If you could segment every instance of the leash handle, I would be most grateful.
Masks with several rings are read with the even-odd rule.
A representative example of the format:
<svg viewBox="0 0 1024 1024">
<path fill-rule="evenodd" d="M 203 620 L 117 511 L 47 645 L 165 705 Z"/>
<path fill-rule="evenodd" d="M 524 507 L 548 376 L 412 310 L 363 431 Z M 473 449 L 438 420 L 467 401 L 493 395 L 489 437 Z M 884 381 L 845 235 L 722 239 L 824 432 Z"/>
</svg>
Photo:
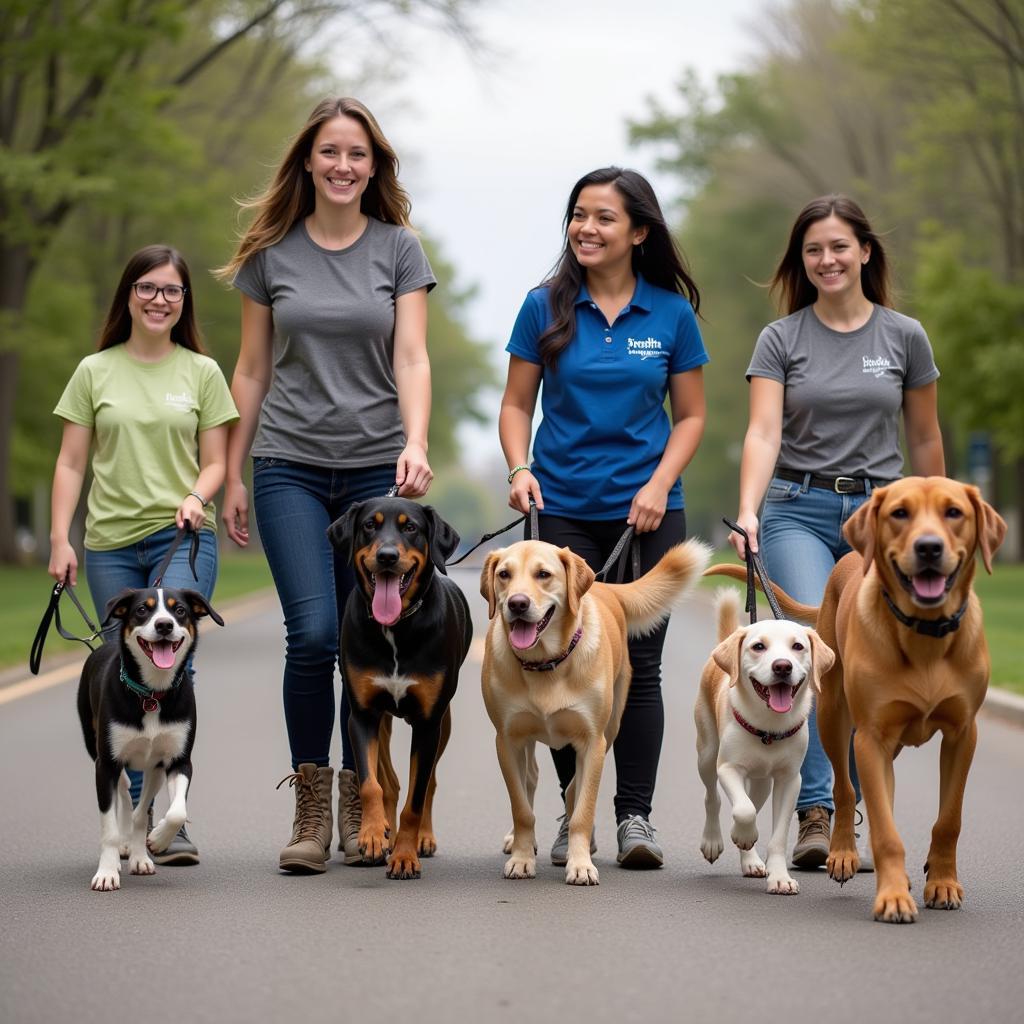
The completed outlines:
<svg viewBox="0 0 1024 1024">
<path fill-rule="evenodd" d="M 58 633 L 64 639 L 83 643 L 93 651 L 92 642 L 104 632 L 94 624 L 70 585 L 70 573 L 62 580 L 57 582 L 52 589 L 49 601 L 32 643 L 29 660 L 30 671 L 34 675 L 38 675 L 45 643 L 51 622 L 55 620 Z M 61 623 L 59 608 L 60 597 L 66 591 L 86 624 L 92 632 L 88 638 L 78 637 L 66 630 Z"/>
<path fill-rule="evenodd" d="M 625 529 L 602 568 L 595 575 L 595 581 L 606 582 L 608 573 L 613 565 L 617 565 L 616 583 L 623 583 L 625 564 L 625 552 L 630 554 L 633 578 L 638 580 L 641 575 L 640 557 L 637 543 L 635 541 L 635 528 L 631 525 Z"/>
<path fill-rule="evenodd" d="M 187 521 L 179 528 L 170 546 L 158 568 L 152 586 L 159 587 L 174 555 L 186 536 L 190 536 L 189 567 L 194 578 L 198 583 L 198 577 L 196 569 L 196 560 L 199 548 L 199 532 L 192 529 L 191 523 Z"/>
<path fill-rule="evenodd" d="M 760 582 L 764 593 L 775 619 L 785 618 L 772 588 L 770 579 L 759 555 L 751 550 L 747 531 L 724 516 L 722 522 L 743 538 L 745 543 L 745 558 L 747 574 L 747 583 L 746 610 L 749 614 L 751 624 L 757 622 L 755 574 Z"/>
</svg>

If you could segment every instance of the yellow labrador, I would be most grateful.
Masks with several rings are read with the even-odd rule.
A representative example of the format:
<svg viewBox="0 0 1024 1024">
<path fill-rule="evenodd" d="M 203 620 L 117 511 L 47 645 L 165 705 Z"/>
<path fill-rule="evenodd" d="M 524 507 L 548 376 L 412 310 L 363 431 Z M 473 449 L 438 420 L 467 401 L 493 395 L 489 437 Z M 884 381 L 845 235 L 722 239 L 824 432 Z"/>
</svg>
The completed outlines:
<svg viewBox="0 0 1024 1024">
<path fill-rule="evenodd" d="M 646 575 L 626 585 L 595 583 L 593 571 L 573 551 L 542 542 L 524 541 L 488 554 L 481 575 L 481 594 L 487 599 L 491 624 L 486 637 L 482 674 L 483 697 L 495 730 L 498 758 L 511 801 L 513 825 L 504 872 L 506 879 L 536 876 L 534 796 L 537 779 L 535 748 L 537 740 L 557 749 L 571 743 L 577 753 L 576 774 L 566 796 L 569 831 L 566 883 L 582 885 L 598 884 L 599 876 L 590 856 L 590 841 L 604 755 L 616 736 L 631 676 L 626 637 L 648 634 L 666 618 L 673 603 L 696 582 L 710 557 L 710 548 L 693 539 L 670 549 Z"/>
</svg>

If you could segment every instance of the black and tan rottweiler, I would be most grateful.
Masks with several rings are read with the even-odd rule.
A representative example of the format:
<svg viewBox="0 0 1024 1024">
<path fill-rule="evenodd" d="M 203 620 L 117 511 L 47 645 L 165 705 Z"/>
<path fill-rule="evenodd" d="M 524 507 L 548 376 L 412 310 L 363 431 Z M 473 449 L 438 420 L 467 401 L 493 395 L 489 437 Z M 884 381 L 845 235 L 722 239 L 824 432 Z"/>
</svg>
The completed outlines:
<svg viewBox="0 0 1024 1024">
<path fill-rule="evenodd" d="M 459 535 L 431 508 L 406 499 L 384 497 L 354 505 L 327 530 L 330 542 L 354 565 L 357 583 L 345 607 L 341 633 L 342 674 L 351 709 L 349 733 L 355 752 L 362 811 L 358 843 L 365 862 L 386 863 L 389 878 L 419 878 L 421 856 L 431 856 L 436 848 L 431 813 L 436 765 L 451 733 L 449 704 L 457 687 L 459 669 L 468 653 L 472 632 L 468 603 L 458 586 L 446 577 L 445 561 L 459 545 Z M 390 715 L 402 718 L 412 726 L 409 788 L 392 848 L 392 828 L 396 817 L 399 785 L 389 757 Z"/>
</svg>

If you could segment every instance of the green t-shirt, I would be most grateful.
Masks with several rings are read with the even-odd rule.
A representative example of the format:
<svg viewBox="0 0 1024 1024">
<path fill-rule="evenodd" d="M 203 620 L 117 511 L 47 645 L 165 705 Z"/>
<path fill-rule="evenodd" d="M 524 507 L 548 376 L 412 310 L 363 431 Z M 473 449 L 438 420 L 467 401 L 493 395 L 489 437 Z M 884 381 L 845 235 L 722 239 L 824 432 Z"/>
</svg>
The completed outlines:
<svg viewBox="0 0 1024 1024">
<path fill-rule="evenodd" d="M 239 419 L 221 370 L 213 359 L 177 345 L 169 356 L 157 363 L 143 363 L 131 358 L 122 343 L 82 359 L 54 411 L 60 418 L 93 429 L 93 482 L 88 495 L 85 547 L 100 551 L 124 547 L 174 523 L 175 512 L 198 478 L 198 432 Z M 212 504 L 207 507 L 204 527 L 216 531 L 216 511 Z"/>
</svg>

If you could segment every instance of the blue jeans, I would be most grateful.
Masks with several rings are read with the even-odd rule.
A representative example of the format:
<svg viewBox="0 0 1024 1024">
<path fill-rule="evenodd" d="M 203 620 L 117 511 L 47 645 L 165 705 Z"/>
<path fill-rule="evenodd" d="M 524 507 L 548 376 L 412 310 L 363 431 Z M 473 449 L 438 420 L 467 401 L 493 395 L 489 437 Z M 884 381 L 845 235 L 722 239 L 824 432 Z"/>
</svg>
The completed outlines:
<svg viewBox="0 0 1024 1024">
<path fill-rule="evenodd" d="M 85 550 L 85 566 L 87 581 L 100 624 L 108 603 L 126 588 L 144 588 L 152 585 L 157 571 L 177 533 L 174 525 L 156 532 L 131 545 L 106 551 Z M 197 580 L 193 578 L 189 565 L 190 544 L 187 537 L 176 551 L 163 577 L 163 582 L 167 587 L 197 590 L 211 601 L 218 572 L 218 550 L 216 534 L 212 530 L 202 529 L 199 535 L 199 547 L 196 559 Z M 141 793 L 143 772 L 128 770 L 133 805 L 137 803 Z M 104 643 L 119 643 L 118 632 L 113 630 L 104 634 Z M 188 670 L 192 673 L 191 658 Z"/>
<path fill-rule="evenodd" d="M 760 549 L 768 576 L 801 604 L 820 605 L 829 575 L 835 563 L 851 550 L 842 533 L 842 526 L 870 495 L 870 483 L 866 494 L 841 494 L 802 483 L 773 478 L 767 491 L 760 521 Z M 819 739 L 814 710 L 809 720 L 809 744 L 801 769 L 802 780 L 797 810 L 819 805 L 834 811 L 832 768 Z M 851 774 L 858 801 L 861 795 L 851 748 Z"/>
<path fill-rule="evenodd" d="M 356 583 L 352 567 L 337 557 L 325 531 L 355 502 L 382 495 L 395 483 L 395 464 L 351 469 L 335 469 L 299 464 L 275 458 L 253 457 L 253 498 L 259 533 L 281 603 L 286 629 L 286 649 L 283 686 L 284 709 L 293 769 L 305 762 L 328 767 L 335 712 L 335 666 L 338 662 L 340 627 L 345 604 Z M 348 702 L 342 688 L 340 716 L 343 768 L 354 769 L 355 763 L 348 736 Z"/>
</svg>

